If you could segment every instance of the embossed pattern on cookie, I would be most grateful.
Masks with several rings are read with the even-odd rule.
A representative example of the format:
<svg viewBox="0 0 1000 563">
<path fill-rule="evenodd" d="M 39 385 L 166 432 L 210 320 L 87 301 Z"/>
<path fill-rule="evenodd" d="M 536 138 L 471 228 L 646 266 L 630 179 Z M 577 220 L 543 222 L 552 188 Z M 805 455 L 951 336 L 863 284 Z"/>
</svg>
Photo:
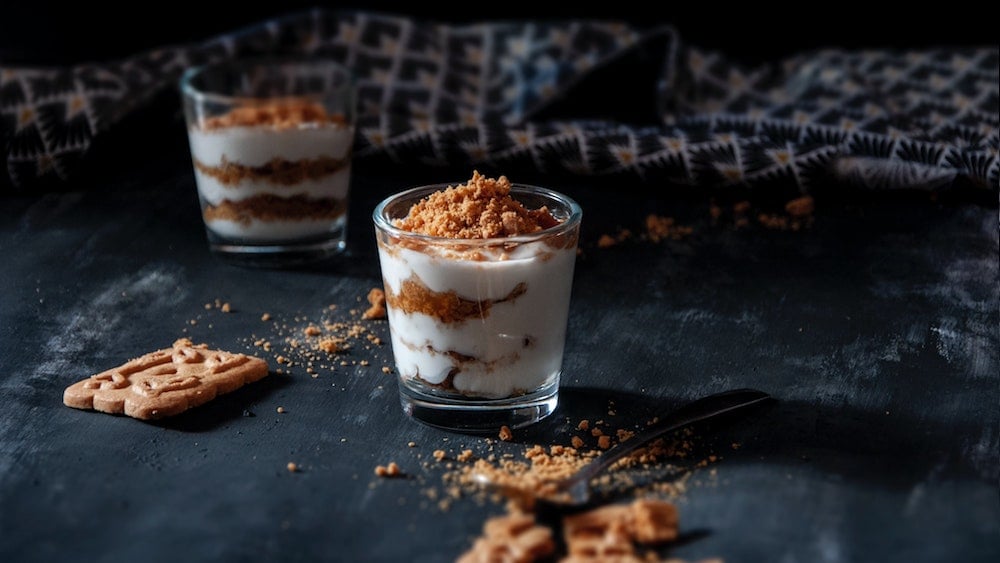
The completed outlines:
<svg viewBox="0 0 1000 563">
<path fill-rule="evenodd" d="M 150 420 L 172 416 L 201 405 L 220 395 L 234 391 L 244 385 L 261 379 L 268 374 L 268 365 L 264 360 L 251 356 L 218 350 L 209 350 L 206 344 L 195 345 L 187 338 L 177 340 L 171 348 L 155 351 L 129 361 L 122 365 L 77 382 L 66 388 L 63 398 L 64 404 L 74 408 L 100 411 L 112 414 L 123 414 L 137 419 Z"/>
</svg>

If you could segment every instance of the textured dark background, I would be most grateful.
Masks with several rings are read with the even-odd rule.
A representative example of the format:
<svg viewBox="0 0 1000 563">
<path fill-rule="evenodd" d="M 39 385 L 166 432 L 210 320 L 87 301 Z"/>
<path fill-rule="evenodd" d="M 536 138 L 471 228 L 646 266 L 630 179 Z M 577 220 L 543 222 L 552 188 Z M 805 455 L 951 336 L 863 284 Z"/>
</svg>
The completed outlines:
<svg viewBox="0 0 1000 563">
<path fill-rule="evenodd" d="M 31 63 L 60 64 L 125 57 L 137 50 L 207 38 L 259 20 L 313 7 L 373 10 L 411 15 L 446 22 L 473 22 L 486 19 L 552 19 L 583 18 L 618 19 L 640 27 L 669 23 L 679 31 L 683 42 L 722 50 L 737 59 L 753 64 L 815 48 L 924 47 L 939 45 L 996 45 L 997 39 L 994 18 L 988 17 L 983 3 L 955 2 L 900 7 L 876 6 L 870 2 L 798 3 L 775 5 L 764 3 L 673 2 L 665 3 L 633 0 L 598 2 L 580 6 L 565 2 L 532 2 L 520 0 L 499 2 L 432 3 L 377 0 L 337 2 L 309 2 L 289 0 L 278 2 L 235 2 L 182 0 L 178 2 L 136 3 L 123 9 L 120 2 L 63 3 L 52 0 L 39 0 L 28 2 L 7 2 L 0 16 L 0 63 Z"/>
<path fill-rule="evenodd" d="M 728 388 L 755 387 L 774 394 L 778 404 L 735 425 L 696 433 L 697 452 L 682 466 L 715 452 L 721 461 L 694 473 L 678 502 L 684 540 L 662 552 L 692 560 L 719 556 L 727 562 L 994 562 L 1000 557 L 998 335 L 1000 300 L 996 206 L 930 200 L 924 196 L 832 201 L 820 198 L 814 227 L 794 233 L 710 223 L 707 195 L 652 196 L 639 184 L 515 175 L 518 180 L 547 184 L 578 199 L 584 210 L 582 249 L 574 280 L 561 405 L 554 416 L 494 451 L 518 454 L 533 443 L 567 443 L 578 419 L 608 419 L 609 400 L 615 403 L 614 427 L 631 427 L 685 400 Z M 294 327 L 335 305 L 346 312 L 380 281 L 369 214 L 379 198 L 416 183 L 456 180 L 468 172 L 357 167 L 353 181 L 348 254 L 322 267 L 296 271 L 246 270 L 222 262 L 207 252 L 182 121 L 175 118 L 150 134 L 151 123 L 135 121 L 95 149 L 91 179 L 62 193 L 3 198 L 0 216 L 0 461 L 0 561 L 386 561 L 453 562 L 501 505 L 464 499 L 444 513 L 421 491 L 441 487 L 441 469 L 422 465 L 434 448 L 490 454 L 482 439 L 428 428 L 408 420 L 399 409 L 393 378 L 378 369 L 392 360 L 388 345 L 353 357 L 373 364 L 272 377 L 174 419 L 152 424 L 64 407 L 60 395 L 68 384 L 186 335 L 228 350 L 261 352 L 248 343 L 267 332 L 262 312 Z M 595 249 L 596 238 L 624 226 L 638 231 L 647 212 L 669 215 L 696 229 L 685 241 L 654 244 L 637 240 L 608 250 Z M 409 477 L 380 481 L 372 469 L 395 460 Z M 202 307 L 217 298 L 233 304 L 229 315 Z M 302 473 L 287 473 L 288 461 L 299 463 Z M 385 340 L 384 322 L 372 327 Z"/>
<path fill-rule="evenodd" d="M 560 411 L 499 449 L 517 454 L 532 443 L 567 442 L 577 419 L 607 417 L 608 400 L 616 401 L 616 425 L 630 426 L 682 401 L 726 388 L 754 387 L 773 393 L 778 404 L 735 425 L 697 433 L 698 455 L 722 454 L 720 463 L 695 473 L 679 503 L 684 540 L 663 553 L 694 560 L 720 556 L 727 562 L 992 562 L 1000 559 L 1000 410 L 1000 281 L 997 203 L 913 194 L 818 196 L 815 226 L 796 233 L 710 223 L 709 194 L 690 191 L 652 194 L 634 181 L 552 178 L 509 171 L 516 180 L 550 185 L 578 199 L 584 208 L 583 254 L 576 268 Z M 171 99 L 95 144 L 87 174 L 61 192 L 0 199 L 0 465 L 0 562 L 105 561 L 454 561 L 500 505 L 462 500 L 443 513 L 420 491 L 440 485 L 441 470 L 421 463 L 433 449 L 489 451 L 480 439 L 416 425 L 400 412 L 393 381 L 377 369 L 392 358 L 387 345 L 371 353 L 372 367 L 272 377 L 178 418 L 154 424 L 65 408 L 60 399 L 66 385 L 185 335 L 236 351 L 248 350 L 263 311 L 294 325 L 296 316 L 318 317 L 331 303 L 348 310 L 380 279 L 369 214 L 380 197 L 417 183 L 460 180 L 469 171 L 356 167 L 346 255 L 322 267 L 291 271 L 239 269 L 207 252 L 182 121 Z M 945 10 L 884 15 L 809 6 L 793 14 L 745 7 L 734 13 L 711 6 L 669 8 L 684 39 L 756 59 L 813 46 L 976 44 L 993 40 L 993 19 L 948 3 Z M 111 25 L 100 2 L 66 8 L 44 1 L 5 6 L 0 22 L 0 61 L 68 62 L 124 56 L 139 48 L 205 37 L 277 12 L 277 8 L 137 4 L 122 14 L 130 26 Z M 626 227 L 638 231 L 648 212 L 673 216 L 696 231 L 685 241 L 656 244 L 635 241 L 605 251 L 594 248 L 598 236 Z M 561 17 L 506 3 L 466 15 L 438 12 L 450 21 L 494 14 Z M 410 477 L 386 482 L 373 477 L 373 467 L 396 460 Z M 218 298 L 234 305 L 229 316 L 202 307 Z M 616 2 L 612 9 L 642 23 L 649 16 Z M 295 475 L 284 470 L 289 460 L 304 468 Z M 386 324 L 373 326 L 384 339 Z"/>
</svg>

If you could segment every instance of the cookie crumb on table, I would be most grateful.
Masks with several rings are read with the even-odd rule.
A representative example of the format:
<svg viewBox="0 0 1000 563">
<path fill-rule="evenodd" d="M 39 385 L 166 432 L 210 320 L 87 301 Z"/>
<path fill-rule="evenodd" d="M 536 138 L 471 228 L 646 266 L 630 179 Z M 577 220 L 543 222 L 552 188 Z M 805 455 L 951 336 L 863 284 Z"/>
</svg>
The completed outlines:
<svg viewBox="0 0 1000 563">
<path fill-rule="evenodd" d="M 508 442 L 514 438 L 512 432 L 508 426 L 504 425 L 500 429 L 498 436 L 501 441 Z"/>
<path fill-rule="evenodd" d="M 375 475 L 382 477 L 393 477 L 400 476 L 402 472 L 398 464 L 394 462 L 390 462 L 387 466 L 380 465 L 375 468 Z"/>
</svg>

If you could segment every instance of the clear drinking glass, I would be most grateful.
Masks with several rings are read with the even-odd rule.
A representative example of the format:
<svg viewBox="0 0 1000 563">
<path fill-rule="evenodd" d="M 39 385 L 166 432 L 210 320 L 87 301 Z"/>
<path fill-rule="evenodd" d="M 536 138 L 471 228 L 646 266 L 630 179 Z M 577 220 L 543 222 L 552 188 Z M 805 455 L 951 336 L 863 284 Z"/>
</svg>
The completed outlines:
<svg viewBox="0 0 1000 563">
<path fill-rule="evenodd" d="M 356 89 L 350 71 L 330 60 L 277 60 L 273 59 L 214 63 L 189 69 L 180 81 L 194 170 L 210 250 L 251 265 L 277 266 L 321 259 L 341 251 L 345 246 L 348 201 L 356 108 Z"/>
<path fill-rule="evenodd" d="M 373 215 L 401 402 L 405 412 L 417 420 L 436 426 L 463 431 L 496 431 L 503 425 L 515 428 L 531 424 L 551 414 L 556 409 L 577 245 L 582 212 L 578 204 L 562 194 L 541 187 L 513 184 L 510 195 L 531 210 L 545 206 L 560 224 L 533 234 L 491 239 L 463 239 L 431 236 L 400 230 L 392 222 L 407 215 L 411 206 L 432 193 L 450 187 L 447 183 L 411 189 L 387 198 L 375 208 Z"/>
</svg>

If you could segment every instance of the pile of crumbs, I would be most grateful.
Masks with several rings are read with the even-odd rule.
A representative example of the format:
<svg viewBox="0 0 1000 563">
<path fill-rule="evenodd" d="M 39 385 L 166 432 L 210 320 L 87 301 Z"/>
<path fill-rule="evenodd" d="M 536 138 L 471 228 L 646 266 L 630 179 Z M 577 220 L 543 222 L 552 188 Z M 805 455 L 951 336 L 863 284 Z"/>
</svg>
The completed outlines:
<svg viewBox="0 0 1000 563">
<path fill-rule="evenodd" d="M 669 502 L 652 499 L 637 499 L 628 504 L 608 505 L 563 518 L 563 537 L 566 553 L 559 561 L 563 563 L 600 563 L 610 561 L 621 563 L 649 563 L 661 561 L 657 553 L 648 547 L 665 545 L 677 539 L 679 519 L 676 507 Z M 470 549 L 459 557 L 458 563 L 490 563 L 499 561 L 522 563 L 551 559 L 557 552 L 552 529 L 537 522 L 531 514 L 516 512 L 487 519 L 483 527 L 483 532 Z M 721 559 L 705 559 L 698 563 L 722 563 Z M 663 563 L 683 563 L 680 559 L 670 558 Z"/>
<path fill-rule="evenodd" d="M 425 470 L 444 469 L 442 476 L 443 491 L 431 486 L 422 493 L 442 511 L 448 511 L 454 502 L 464 498 L 505 503 L 506 513 L 486 520 L 481 535 L 458 560 L 467 563 L 486 561 L 525 561 L 551 560 L 556 550 L 551 529 L 535 521 L 532 514 L 533 500 L 537 498 L 555 498 L 553 482 L 572 475 L 602 454 L 601 437 L 613 444 L 630 439 L 635 430 L 619 428 L 613 431 L 602 419 L 594 423 L 582 419 L 570 435 L 581 442 L 579 447 L 555 444 L 550 446 L 509 444 L 490 438 L 484 440 L 478 457 L 473 449 L 460 444 L 452 453 L 438 448 L 424 464 Z M 653 548 L 667 544 L 677 538 L 678 516 L 673 501 L 682 495 L 694 472 L 718 460 L 715 455 L 699 460 L 691 459 L 694 448 L 692 432 L 685 429 L 669 440 L 660 439 L 621 460 L 608 472 L 593 483 L 596 493 L 632 489 L 635 497 L 629 504 L 610 504 L 566 518 L 563 523 L 564 543 L 567 549 L 560 562 L 634 561 L 660 561 Z M 674 466 L 676 460 L 684 460 L 684 467 Z M 524 448 L 520 455 L 505 450 L 519 449 Z M 491 483 L 492 487 L 484 488 L 483 482 Z"/>
</svg>

